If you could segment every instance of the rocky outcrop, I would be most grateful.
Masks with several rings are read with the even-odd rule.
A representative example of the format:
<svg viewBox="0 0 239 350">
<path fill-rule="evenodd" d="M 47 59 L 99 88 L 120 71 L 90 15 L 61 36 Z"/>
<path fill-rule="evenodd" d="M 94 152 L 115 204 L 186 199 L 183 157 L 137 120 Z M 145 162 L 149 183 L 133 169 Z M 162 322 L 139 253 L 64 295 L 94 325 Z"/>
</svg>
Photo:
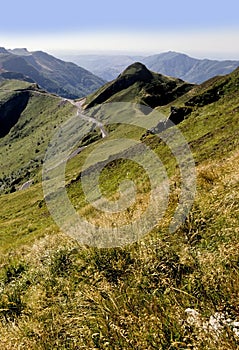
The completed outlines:
<svg viewBox="0 0 239 350">
<path fill-rule="evenodd" d="M 188 100 L 185 104 L 187 106 L 193 106 L 202 107 L 209 104 L 217 101 L 222 97 L 224 93 L 223 88 L 229 81 L 230 80 L 226 79 L 222 83 L 211 88 L 207 90 L 199 95 L 197 95 Z"/>
<path fill-rule="evenodd" d="M 188 115 L 192 112 L 192 108 L 188 107 L 179 107 L 171 106 L 171 112 L 168 119 L 174 124 L 176 125 L 182 122 L 185 118 Z"/>
<path fill-rule="evenodd" d="M 158 134 L 175 125 L 177 125 L 183 121 L 187 115 L 188 115 L 192 112 L 192 108 L 188 107 L 179 107 L 171 106 L 171 110 L 170 114 L 168 118 L 164 120 L 159 122 L 157 126 L 147 131 L 142 137 L 142 139 L 146 136 L 150 134 Z"/>
</svg>

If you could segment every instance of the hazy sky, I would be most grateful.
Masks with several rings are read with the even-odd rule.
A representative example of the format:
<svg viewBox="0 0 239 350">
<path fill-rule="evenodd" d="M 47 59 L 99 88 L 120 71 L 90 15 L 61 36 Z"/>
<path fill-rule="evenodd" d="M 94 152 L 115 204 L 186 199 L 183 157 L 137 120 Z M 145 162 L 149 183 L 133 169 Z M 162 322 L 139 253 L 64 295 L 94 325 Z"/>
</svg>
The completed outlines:
<svg viewBox="0 0 239 350">
<path fill-rule="evenodd" d="M 205 0 L 195 1 L 184 0 L 174 1 L 166 0 L 162 1 L 151 0 L 139 1 L 131 0 L 109 1 L 105 0 L 95 1 L 68 0 L 64 2 L 52 0 L 42 0 L 38 1 L 26 0 L 1 2 L 0 45 L 8 48 L 19 47 L 27 47 L 31 50 L 44 50 L 48 51 L 63 50 L 102 51 L 120 50 L 132 52 L 159 52 L 171 50 L 184 52 L 200 56 L 239 58 L 239 0 L 228 0 L 224 2 Z"/>
</svg>

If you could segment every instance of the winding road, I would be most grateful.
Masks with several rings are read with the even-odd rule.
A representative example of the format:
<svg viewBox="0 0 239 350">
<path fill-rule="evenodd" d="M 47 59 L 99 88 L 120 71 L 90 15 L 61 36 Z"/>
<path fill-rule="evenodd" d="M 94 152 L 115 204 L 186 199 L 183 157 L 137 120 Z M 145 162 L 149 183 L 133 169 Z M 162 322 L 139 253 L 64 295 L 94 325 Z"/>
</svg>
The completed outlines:
<svg viewBox="0 0 239 350">
<path fill-rule="evenodd" d="M 92 117 L 88 117 L 87 115 L 84 115 L 82 106 L 85 102 L 86 99 L 84 97 L 82 100 L 76 101 L 68 99 L 66 100 L 68 101 L 73 105 L 77 107 L 77 115 L 81 118 L 97 125 L 99 128 L 101 132 L 102 138 L 104 138 L 108 136 L 108 133 L 104 127 L 104 125 L 99 121 Z"/>
<path fill-rule="evenodd" d="M 62 99 L 62 101 L 66 101 L 69 102 L 76 107 L 77 107 L 77 116 L 82 119 L 94 124 L 100 129 L 102 138 L 108 137 L 108 133 L 101 122 L 92 117 L 90 117 L 86 115 L 84 115 L 82 106 L 85 102 L 85 98 L 82 99 L 78 101 L 76 101 L 69 99 Z M 73 158 L 80 153 L 83 149 L 87 147 L 88 146 L 83 146 L 78 148 L 75 151 L 69 155 L 68 160 L 72 159 Z M 31 179 L 23 184 L 18 190 L 23 190 L 27 189 L 32 185 L 33 181 L 33 179 Z M 54 166 L 54 168 L 61 164 L 61 162 Z M 53 169 L 48 169 L 51 170 Z"/>
</svg>

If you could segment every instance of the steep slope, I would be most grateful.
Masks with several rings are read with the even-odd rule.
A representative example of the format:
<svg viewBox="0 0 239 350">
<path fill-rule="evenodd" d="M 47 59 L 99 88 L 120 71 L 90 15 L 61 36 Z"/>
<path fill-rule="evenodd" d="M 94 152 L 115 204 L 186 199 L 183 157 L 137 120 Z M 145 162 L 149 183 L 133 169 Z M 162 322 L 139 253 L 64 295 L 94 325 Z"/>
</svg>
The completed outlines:
<svg viewBox="0 0 239 350">
<path fill-rule="evenodd" d="M 54 93 L 67 98 L 75 98 L 84 96 L 94 91 L 105 83 L 101 78 L 94 75 L 88 71 L 72 63 L 62 61 L 52 56 L 40 51 L 30 53 L 25 49 L 17 49 L 10 52 L 6 52 L 0 53 L 0 72 L 11 72 L 20 73 L 32 79 L 43 88 L 49 92 Z"/>
<path fill-rule="evenodd" d="M 3 80 L 7 79 L 16 80 L 26 81 L 32 83 L 34 83 L 34 80 L 28 77 L 21 73 L 13 72 L 2 72 L 4 73 L 0 73 L 0 79 Z"/>
<path fill-rule="evenodd" d="M 156 109 L 168 117 L 166 121 L 159 123 L 156 128 L 151 130 L 153 132 L 167 128 L 168 125 L 171 125 L 170 121 L 177 125 L 186 119 L 191 115 L 197 115 L 199 109 L 208 106 L 213 106 L 213 103 L 230 99 L 237 97 L 238 92 L 239 78 L 239 67 L 231 73 L 227 75 L 223 76 L 217 76 L 199 85 L 195 85 L 191 90 L 180 97 L 176 100 L 171 102 L 167 105 L 163 106 L 158 106 Z"/>
<path fill-rule="evenodd" d="M 17 80 L 4 80 L 0 85 L 0 192 L 15 190 L 15 185 L 19 186 L 31 178 L 41 166 L 48 143 L 56 127 L 65 120 L 71 116 L 75 109 L 71 104 L 64 101 L 59 97 L 51 95 L 42 90 L 34 83 L 34 84 Z"/>
<path fill-rule="evenodd" d="M 102 87 L 95 93 L 87 98 L 86 103 L 87 108 L 94 106 L 94 105 L 109 102 L 118 102 L 125 101 L 135 102 L 149 106 L 153 108 L 160 105 L 164 105 L 184 94 L 192 88 L 192 84 L 188 84 L 181 80 L 168 77 L 149 71 L 142 63 L 136 62 L 124 70 L 122 74 L 120 74 L 118 78 Z"/>
<path fill-rule="evenodd" d="M 239 66 L 239 61 L 231 61 L 229 60 L 221 61 L 205 59 L 196 59 L 180 53 L 174 52 L 167 52 L 162 54 L 154 55 L 150 56 L 143 59 L 142 62 L 150 69 L 156 72 L 167 75 L 180 78 L 186 81 L 193 83 L 201 83 L 217 75 L 223 75 L 227 74 L 231 72 Z"/>
<path fill-rule="evenodd" d="M 3 137 L 7 135 L 11 129 L 18 121 L 22 112 L 23 112 L 27 105 L 29 100 L 31 86 L 26 87 L 26 88 L 12 92 L 11 91 L 10 95 L 8 90 L 8 96 L 4 95 L 5 99 L 1 99 L 0 106 L 0 127 L 1 125 L 0 133 L 0 137 Z M 7 87 L 4 83 L 2 87 L 4 89 Z M 2 91 L 1 87 L 0 88 Z"/>
<path fill-rule="evenodd" d="M 239 167 L 239 96 L 238 91 L 239 69 L 225 77 L 218 77 L 192 89 L 171 103 L 179 107 L 191 100 L 192 113 L 178 126 L 189 144 L 195 159 L 197 178 L 197 191 L 193 206 L 183 225 L 174 233 L 168 231 L 168 226 L 177 205 L 182 183 L 177 161 L 168 147 L 152 134 L 142 139 L 159 157 L 167 170 L 171 188 L 168 209 L 163 218 L 151 232 L 136 243 L 118 248 L 101 249 L 82 245 L 59 232 L 47 209 L 40 184 L 35 184 L 28 190 L 0 196 L 0 207 L 1 257 L 0 330 L 1 342 L 7 350 L 23 346 L 30 349 L 74 349 L 78 347 L 84 349 L 208 349 L 238 349 L 239 319 L 238 315 L 239 305 L 238 297 L 239 283 L 238 267 L 239 261 Z M 136 164 L 119 159 L 103 169 L 100 180 L 101 189 L 108 198 L 117 198 L 119 183 L 125 179 L 134 181 L 140 194 L 139 205 L 144 211 L 150 188 L 145 186 L 147 178 Z M 79 164 L 83 164 L 90 150 L 86 150 L 68 163 L 66 174 L 68 195 L 77 212 L 87 221 L 91 217 L 104 227 L 106 218 L 90 206 L 81 188 Z M 122 219 L 131 220 L 134 214 L 131 206 Z M 204 98 L 214 91 L 219 91 L 220 98 L 213 99 Z M 114 216 L 111 221 L 113 231 L 118 218 Z M 117 140 L 119 135 L 118 128 L 111 137 Z M 104 145 L 107 140 L 102 140 L 92 146 Z M 171 104 L 159 108 L 170 109 Z M 128 129 L 122 135 L 127 136 Z"/>
<path fill-rule="evenodd" d="M 179 107 L 183 105 L 190 108 L 195 109 L 209 105 L 215 102 L 228 97 L 231 98 L 233 94 L 237 94 L 238 90 L 238 80 L 239 66 L 231 73 L 224 76 L 216 76 L 206 81 L 199 85 L 195 85 L 191 90 L 173 102 L 166 105 L 168 106 L 158 107 L 159 110 L 164 111 L 168 111 L 170 107 L 174 106 Z"/>
</svg>

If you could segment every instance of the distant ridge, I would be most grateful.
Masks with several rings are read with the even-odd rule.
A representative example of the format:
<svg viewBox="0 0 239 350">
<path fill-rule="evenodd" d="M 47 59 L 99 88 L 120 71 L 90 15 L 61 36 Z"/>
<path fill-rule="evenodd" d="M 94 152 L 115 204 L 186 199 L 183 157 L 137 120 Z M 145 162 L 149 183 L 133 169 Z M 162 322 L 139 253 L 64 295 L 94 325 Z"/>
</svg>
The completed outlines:
<svg viewBox="0 0 239 350">
<path fill-rule="evenodd" d="M 9 72 L 22 74 L 26 77 L 31 79 L 48 92 L 57 94 L 66 98 L 77 98 L 85 96 L 96 90 L 105 83 L 105 81 L 86 70 L 70 62 L 65 62 L 50 55 L 42 51 L 30 52 L 25 48 L 7 50 L 4 48 L 0 48 L 0 73 L 5 73 Z"/>
<path fill-rule="evenodd" d="M 230 73 L 234 70 L 239 66 L 239 61 L 235 61 L 227 60 L 223 61 L 204 59 L 199 59 L 193 58 L 185 54 L 171 51 L 164 53 L 147 57 L 143 59 L 143 63 L 150 69 L 156 72 L 161 72 L 159 73 L 177 77 L 189 82 L 194 83 L 201 83 L 215 76 L 220 75 L 225 75 Z"/>
<path fill-rule="evenodd" d="M 4 47 L 0 47 L 0 54 L 8 54 L 9 53 Z"/>
<path fill-rule="evenodd" d="M 172 51 L 148 56 L 120 55 L 62 55 L 61 57 L 72 61 L 89 70 L 95 74 L 108 81 L 114 80 L 125 68 L 136 61 L 138 61 L 144 64 L 151 70 L 162 74 L 180 78 L 186 81 L 199 84 L 217 75 L 224 75 L 230 73 L 239 66 L 239 61 L 233 60 L 222 60 L 222 61 L 206 59 L 201 59 L 193 58 L 185 54 Z"/>
<path fill-rule="evenodd" d="M 17 48 L 10 50 L 7 51 L 13 54 L 23 56 L 27 56 L 31 55 L 31 52 L 28 51 L 27 48 Z"/>
</svg>

